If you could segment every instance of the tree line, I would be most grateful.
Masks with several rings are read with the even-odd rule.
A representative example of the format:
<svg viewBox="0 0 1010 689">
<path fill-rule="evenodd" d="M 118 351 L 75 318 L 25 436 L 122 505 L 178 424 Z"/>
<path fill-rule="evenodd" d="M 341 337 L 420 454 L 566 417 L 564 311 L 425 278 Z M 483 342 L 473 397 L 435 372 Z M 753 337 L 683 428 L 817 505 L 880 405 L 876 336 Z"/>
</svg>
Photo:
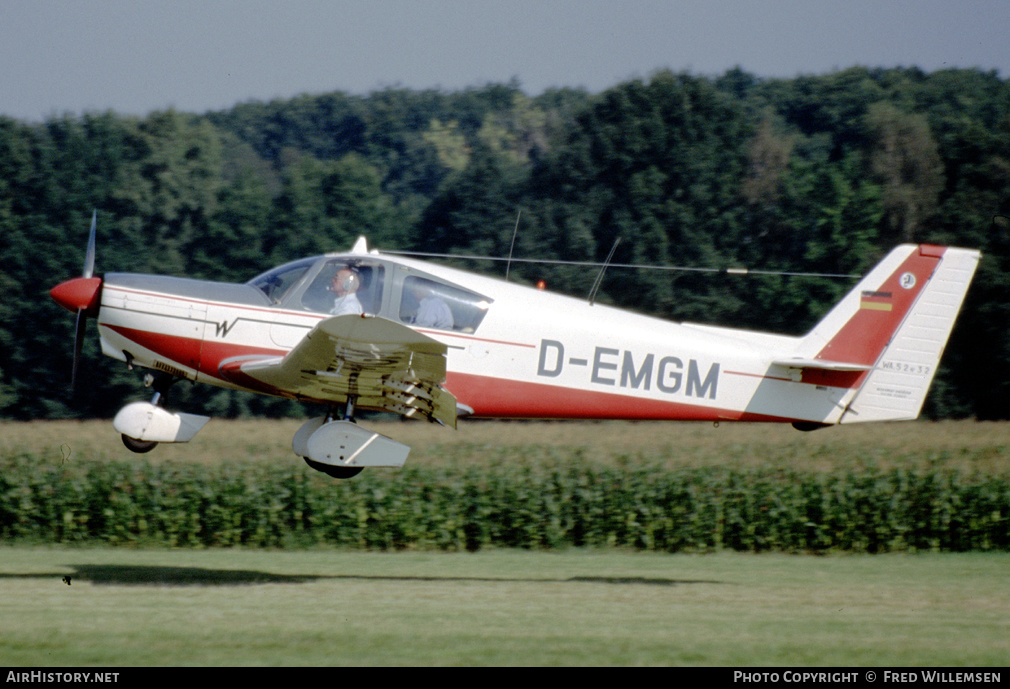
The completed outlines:
<svg viewBox="0 0 1010 689">
<path fill-rule="evenodd" d="M 274 265 L 311 254 L 348 249 L 359 234 L 381 249 L 503 256 L 528 258 L 602 262 L 618 242 L 612 261 L 712 269 L 743 266 L 771 271 L 859 275 L 900 242 L 950 244 L 982 249 L 982 262 L 924 410 L 930 418 L 1010 419 L 1010 84 L 993 71 L 853 68 L 822 75 L 765 80 L 737 68 L 713 77 L 663 71 L 597 93 L 561 88 L 530 97 L 516 82 L 455 91 L 388 89 L 365 95 L 335 93 L 239 104 L 229 110 L 196 114 L 167 110 L 133 118 L 112 112 L 69 114 L 34 123 L 0 117 L 0 400 L 0 417 L 18 419 L 111 416 L 125 400 L 142 396 L 138 373 L 99 355 L 94 330 L 89 333 L 79 394 L 68 395 L 74 319 L 47 298 L 54 283 L 81 273 L 91 210 L 98 208 L 97 271 L 147 272 L 241 282 Z M 680 271 L 608 270 L 596 299 L 665 318 L 801 333 L 854 284 L 848 279 L 776 275 L 747 278 L 697 270 Z M 170 405 L 225 416 L 302 414 L 299 405 L 200 386 L 176 385 Z M 597 271 L 573 265 L 513 264 L 509 279 L 546 282 L 549 289 L 586 296 Z M 453 258 L 458 265 L 500 275 L 505 265 Z"/>
</svg>

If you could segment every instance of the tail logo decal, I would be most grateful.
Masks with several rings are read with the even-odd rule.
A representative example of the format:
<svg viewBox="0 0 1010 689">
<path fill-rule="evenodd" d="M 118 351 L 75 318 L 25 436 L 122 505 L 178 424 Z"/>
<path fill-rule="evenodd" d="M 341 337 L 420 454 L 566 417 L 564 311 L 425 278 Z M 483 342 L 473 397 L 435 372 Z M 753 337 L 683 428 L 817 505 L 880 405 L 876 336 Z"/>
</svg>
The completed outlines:
<svg viewBox="0 0 1010 689">
<path fill-rule="evenodd" d="M 879 291 L 863 291 L 861 295 L 860 308 L 881 311 L 892 311 L 892 293 Z"/>
</svg>

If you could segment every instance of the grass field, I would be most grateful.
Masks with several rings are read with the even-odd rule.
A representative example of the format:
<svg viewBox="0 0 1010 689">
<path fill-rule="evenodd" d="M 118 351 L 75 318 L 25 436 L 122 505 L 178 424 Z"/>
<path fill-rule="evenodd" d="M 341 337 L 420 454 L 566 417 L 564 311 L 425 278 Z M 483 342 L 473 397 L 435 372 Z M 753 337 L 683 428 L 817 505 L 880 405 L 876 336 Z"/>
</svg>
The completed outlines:
<svg viewBox="0 0 1010 689">
<path fill-rule="evenodd" d="M 580 550 L 555 553 L 492 551 L 472 554 L 311 551 L 135 551 L 122 549 L 8 548 L 0 549 L 0 663 L 13 666 L 278 665 L 410 665 L 1003 666 L 1010 655 L 1010 596 L 1005 583 L 1010 559 L 1006 554 L 909 555 L 816 557 L 726 554 L 692 556 Z"/>
<path fill-rule="evenodd" d="M 727 553 L 683 555 L 571 549 L 552 552 L 498 550 L 464 553 L 314 550 L 67 548 L 0 545 L 0 663 L 15 666 L 274 665 L 410 665 L 1003 666 L 1010 655 L 1010 553 L 988 553 L 807 556 Z M 465 423 L 456 431 L 414 423 L 367 424 L 414 447 L 408 462 L 453 464 L 572 460 L 613 465 L 643 460 L 675 465 L 718 464 L 792 466 L 813 470 L 844 466 L 930 466 L 1010 476 L 1010 425 L 948 422 L 840 428 L 805 434 L 777 426 L 628 423 Z M 189 445 L 159 447 L 146 458 L 160 462 L 298 462 L 289 445 L 298 421 L 214 421 Z M 0 423 L 0 455 L 22 452 L 54 463 L 120 461 L 132 458 L 107 422 Z"/>
</svg>

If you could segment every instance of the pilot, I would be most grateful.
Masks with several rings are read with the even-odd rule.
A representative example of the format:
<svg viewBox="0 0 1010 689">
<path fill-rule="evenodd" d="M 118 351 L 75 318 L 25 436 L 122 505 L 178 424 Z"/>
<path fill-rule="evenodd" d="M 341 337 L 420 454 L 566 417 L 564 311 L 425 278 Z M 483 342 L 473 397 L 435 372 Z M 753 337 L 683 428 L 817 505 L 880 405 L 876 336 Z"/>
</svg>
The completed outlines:
<svg viewBox="0 0 1010 689">
<path fill-rule="evenodd" d="M 336 295 L 333 306 L 329 312 L 334 315 L 359 315 L 363 313 L 363 308 L 356 294 L 361 282 L 359 275 L 349 267 L 342 267 L 332 278 L 328 289 Z"/>
<path fill-rule="evenodd" d="M 420 280 L 415 280 L 410 287 L 410 291 L 419 304 L 417 312 L 411 320 L 412 324 L 443 329 L 452 329 L 454 324 L 452 313 L 445 301 L 435 295 L 431 286 Z"/>
</svg>

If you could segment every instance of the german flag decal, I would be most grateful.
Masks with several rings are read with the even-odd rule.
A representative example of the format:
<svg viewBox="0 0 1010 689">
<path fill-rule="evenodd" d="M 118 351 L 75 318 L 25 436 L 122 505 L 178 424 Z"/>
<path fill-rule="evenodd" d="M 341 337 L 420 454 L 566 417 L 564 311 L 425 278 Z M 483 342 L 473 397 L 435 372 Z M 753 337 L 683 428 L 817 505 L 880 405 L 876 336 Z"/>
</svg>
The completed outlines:
<svg viewBox="0 0 1010 689">
<path fill-rule="evenodd" d="M 866 309 L 884 311 L 892 311 L 892 292 L 868 291 L 861 292 L 860 309 Z"/>
</svg>

